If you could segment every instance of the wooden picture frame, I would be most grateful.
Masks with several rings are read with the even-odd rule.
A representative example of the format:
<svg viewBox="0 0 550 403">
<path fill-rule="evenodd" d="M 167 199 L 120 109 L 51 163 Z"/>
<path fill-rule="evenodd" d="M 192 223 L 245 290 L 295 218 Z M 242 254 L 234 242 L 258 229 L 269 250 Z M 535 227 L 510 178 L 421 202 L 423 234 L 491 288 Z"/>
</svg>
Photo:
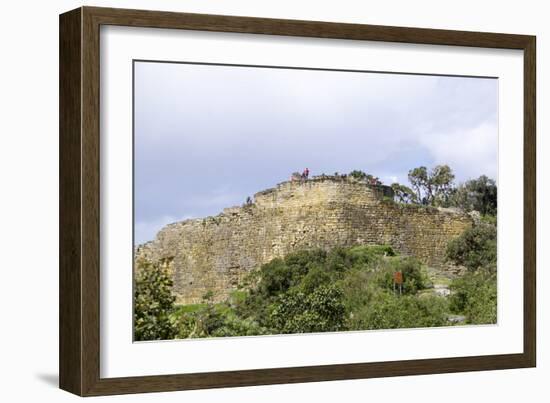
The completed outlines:
<svg viewBox="0 0 550 403">
<path fill-rule="evenodd" d="M 536 161 L 535 135 L 536 91 L 536 48 L 534 36 L 319 22 L 103 8 L 82 7 L 60 15 L 60 313 L 60 388 L 81 396 L 103 395 L 320 381 L 532 367 L 536 366 Z M 326 38 L 523 50 L 524 70 L 524 215 L 523 354 L 514 354 L 331 365 L 117 378 L 100 378 L 100 371 L 99 259 L 100 231 L 99 113 L 100 109 L 99 84 L 99 31 L 101 25 L 111 25 Z"/>
</svg>

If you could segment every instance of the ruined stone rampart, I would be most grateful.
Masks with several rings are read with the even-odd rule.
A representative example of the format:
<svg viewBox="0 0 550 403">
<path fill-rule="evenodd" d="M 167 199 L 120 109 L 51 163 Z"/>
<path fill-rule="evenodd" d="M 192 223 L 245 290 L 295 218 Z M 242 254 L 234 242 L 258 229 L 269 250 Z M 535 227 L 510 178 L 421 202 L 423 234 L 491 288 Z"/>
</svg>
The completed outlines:
<svg viewBox="0 0 550 403">
<path fill-rule="evenodd" d="M 358 244 L 389 244 L 402 254 L 415 256 L 431 267 L 443 267 L 445 249 L 449 240 L 455 237 L 472 224 L 471 217 L 458 211 L 394 203 L 391 199 L 392 193 L 391 188 L 384 186 L 373 186 L 347 179 L 326 177 L 310 179 L 304 182 L 284 182 L 271 189 L 256 193 L 253 204 L 225 209 L 220 215 L 199 219 L 193 219 L 168 225 L 159 232 L 155 240 L 138 247 L 135 254 L 169 265 L 174 279 L 174 289 L 178 303 L 198 303 L 207 291 L 213 291 L 216 300 L 224 299 L 247 273 L 274 258 L 299 249 L 310 248 L 330 249 L 336 246 L 350 246 Z"/>
</svg>

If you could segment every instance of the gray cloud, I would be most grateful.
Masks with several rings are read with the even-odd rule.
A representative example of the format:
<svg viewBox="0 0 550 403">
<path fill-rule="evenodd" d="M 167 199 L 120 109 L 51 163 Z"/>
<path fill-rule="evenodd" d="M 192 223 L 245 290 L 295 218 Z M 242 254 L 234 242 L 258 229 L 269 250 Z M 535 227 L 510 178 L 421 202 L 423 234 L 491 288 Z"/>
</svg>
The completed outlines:
<svg viewBox="0 0 550 403">
<path fill-rule="evenodd" d="M 217 214 L 225 207 L 242 203 L 249 195 L 287 179 L 291 172 L 309 167 L 313 174 L 340 172 L 361 169 L 376 175 L 389 182 L 395 179 L 405 183 L 408 170 L 417 166 L 447 163 L 455 170 L 458 182 L 484 174 L 497 178 L 497 124 L 498 80 L 491 79 L 237 67 L 137 62 L 135 68 L 135 237 L 138 243 L 152 239 L 161 226 L 173 220 Z"/>
</svg>

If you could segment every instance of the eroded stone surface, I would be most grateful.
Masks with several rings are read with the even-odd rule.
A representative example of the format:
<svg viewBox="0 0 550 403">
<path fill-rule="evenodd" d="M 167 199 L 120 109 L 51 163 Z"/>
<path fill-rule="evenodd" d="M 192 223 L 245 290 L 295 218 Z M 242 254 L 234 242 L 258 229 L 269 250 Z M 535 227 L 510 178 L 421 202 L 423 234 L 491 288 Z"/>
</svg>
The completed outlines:
<svg viewBox="0 0 550 403">
<path fill-rule="evenodd" d="M 207 291 L 213 291 L 215 301 L 223 300 L 247 273 L 274 258 L 282 256 L 299 249 L 319 248 L 328 249 L 338 246 L 351 246 L 359 244 L 389 244 L 402 254 L 415 256 L 431 267 L 444 268 L 444 252 L 449 240 L 459 235 L 473 223 L 472 218 L 466 214 L 454 210 L 398 204 L 391 202 L 391 188 L 384 186 L 370 186 L 361 182 L 332 177 L 310 179 L 306 181 L 283 182 L 274 188 L 257 193 L 252 204 L 239 207 L 227 208 L 218 216 L 188 220 L 168 225 L 158 233 L 156 239 L 136 248 L 136 257 L 143 256 L 169 266 L 174 280 L 174 291 L 178 303 L 198 303 Z"/>
</svg>

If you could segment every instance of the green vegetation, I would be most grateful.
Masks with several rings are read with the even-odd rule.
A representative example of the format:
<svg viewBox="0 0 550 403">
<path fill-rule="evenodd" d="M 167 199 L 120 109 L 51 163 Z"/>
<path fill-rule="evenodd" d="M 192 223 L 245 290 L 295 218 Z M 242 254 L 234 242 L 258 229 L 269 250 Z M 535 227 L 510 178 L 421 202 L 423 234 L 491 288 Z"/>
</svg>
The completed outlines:
<svg viewBox="0 0 550 403">
<path fill-rule="evenodd" d="M 405 208 L 418 208 L 455 207 L 481 213 L 477 223 L 447 245 L 446 258 L 449 263 L 466 268 L 466 273 L 453 279 L 445 278 L 433 272 L 431 281 L 425 267 L 414 257 L 400 256 L 388 245 L 340 247 L 329 250 L 301 250 L 280 258 L 275 258 L 247 276 L 237 289 L 224 301 L 216 303 L 211 292 L 204 295 L 202 303 L 176 307 L 171 291 L 172 283 L 169 273 L 161 267 L 145 261 L 136 262 L 134 321 L 136 340 L 260 335 L 358 330 L 451 326 L 457 322 L 471 324 L 496 324 L 497 312 L 496 238 L 497 189 L 494 181 L 484 176 L 465 182 L 457 187 L 453 185 L 454 175 L 449 165 L 439 165 L 430 170 L 422 166 L 410 170 L 408 176 L 411 188 L 397 183 L 392 184 L 395 198 L 387 197 L 380 201 Z M 354 170 L 347 175 L 351 178 L 375 185 L 382 183 L 377 178 L 362 171 Z M 403 280 L 402 288 L 395 285 L 395 273 L 401 273 Z M 448 292 L 437 293 L 432 281 Z"/>
<path fill-rule="evenodd" d="M 457 265 L 465 266 L 470 272 L 474 272 L 481 268 L 493 268 L 496 264 L 497 244 L 497 230 L 495 225 L 484 223 L 480 223 L 468 229 L 459 237 L 453 240 L 448 244 L 446 252 L 447 259 Z"/>
<path fill-rule="evenodd" d="M 451 203 L 453 206 L 461 208 L 466 211 L 477 211 L 483 216 L 496 216 L 497 212 L 497 187 L 495 181 L 482 174 L 478 179 L 470 180 L 458 186 L 451 197 Z"/>
<path fill-rule="evenodd" d="M 468 323 L 475 324 L 479 324 L 496 323 L 497 317 L 497 285 L 496 272 L 485 269 L 481 269 L 475 272 L 469 272 L 463 276 L 453 280 L 450 286 L 452 293 L 450 297 L 450 306 L 451 312 L 465 315 Z"/>
<path fill-rule="evenodd" d="M 377 329 L 411 328 L 453 325 L 448 319 L 451 314 L 463 316 L 466 324 L 496 323 L 496 246 L 494 229 L 490 224 L 480 223 L 449 244 L 446 257 L 454 263 L 464 265 L 469 269 L 466 274 L 451 281 L 449 285 L 451 293 L 448 297 L 436 294 L 424 266 L 416 258 L 400 256 L 389 246 L 356 246 L 348 248 L 336 248 L 328 252 L 321 250 L 303 250 L 270 261 L 247 277 L 240 288 L 232 293 L 225 301 L 214 303 L 212 293 L 207 293 L 200 304 L 174 306 L 169 291 L 171 284 L 167 273 L 160 268 L 140 261 L 136 280 L 135 305 L 136 340 L 238 336 Z M 394 284 L 395 272 L 403 273 L 403 286 L 400 293 Z"/>
<path fill-rule="evenodd" d="M 367 179 L 367 174 L 364 172 L 360 170 L 352 170 L 348 175 L 354 179 L 363 180 Z"/>
<path fill-rule="evenodd" d="M 423 205 L 437 207 L 452 207 L 459 208 L 467 212 L 476 211 L 483 217 L 489 217 L 489 219 L 496 219 L 497 209 L 497 189 L 496 182 L 484 175 L 476 179 L 472 179 L 455 186 L 454 181 L 455 176 L 451 168 L 447 165 L 438 165 L 430 170 L 424 166 L 411 169 L 408 174 L 408 179 L 411 187 L 397 183 L 391 184 L 395 201 L 402 204 Z M 360 177 L 363 171 L 351 171 L 350 176 Z"/>
<path fill-rule="evenodd" d="M 242 288 L 232 293 L 228 300 L 214 304 L 210 295 L 205 295 L 204 304 L 195 304 L 192 309 L 177 308 L 172 311 L 172 323 L 177 329 L 176 338 L 235 336 L 398 328 L 405 328 L 450 325 L 447 319 L 451 311 L 447 298 L 423 291 L 430 289 L 432 285 L 422 264 L 415 258 L 399 256 L 390 246 L 358 246 L 347 248 L 336 248 L 328 252 L 321 250 L 303 250 L 272 260 L 248 276 Z M 404 279 L 402 293 L 394 289 L 393 278 L 394 272 L 401 272 Z"/>
<path fill-rule="evenodd" d="M 352 170 L 347 176 L 356 180 L 364 181 L 372 185 L 381 185 L 382 183 L 379 179 L 379 178 L 360 170 Z M 338 173 L 335 173 L 336 176 L 338 176 Z"/>
<path fill-rule="evenodd" d="M 491 220 L 485 220 L 467 230 L 459 237 L 449 243 L 446 251 L 447 259 L 455 264 L 464 266 L 469 270 L 466 274 L 452 281 L 450 285 L 451 294 L 450 299 L 450 307 L 452 312 L 465 315 L 468 323 L 477 324 L 496 323 L 497 315 L 497 277 L 496 270 L 497 248 L 496 238 L 497 234 L 496 223 Z"/>
<path fill-rule="evenodd" d="M 136 341 L 149 340 L 157 340 L 170 339 L 176 337 L 176 328 L 170 319 L 170 314 L 174 309 L 174 303 L 175 299 L 171 293 L 172 281 L 167 270 L 144 260 L 138 260 L 136 263 L 136 275 L 134 289 L 134 336 Z"/>
<path fill-rule="evenodd" d="M 394 193 L 394 197 L 397 202 L 402 203 L 418 203 L 418 197 L 412 189 L 404 185 L 397 183 L 393 183 L 391 186 Z"/>
<path fill-rule="evenodd" d="M 440 206 L 447 207 L 449 204 L 449 200 L 453 191 L 453 183 L 455 176 L 451 169 L 448 165 L 437 165 L 430 171 L 424 166 L 418 167 L 410 170 L 408 174 L 409 181 L 416 195 L 415 200 L 425 205 Z"/>
</svg>

